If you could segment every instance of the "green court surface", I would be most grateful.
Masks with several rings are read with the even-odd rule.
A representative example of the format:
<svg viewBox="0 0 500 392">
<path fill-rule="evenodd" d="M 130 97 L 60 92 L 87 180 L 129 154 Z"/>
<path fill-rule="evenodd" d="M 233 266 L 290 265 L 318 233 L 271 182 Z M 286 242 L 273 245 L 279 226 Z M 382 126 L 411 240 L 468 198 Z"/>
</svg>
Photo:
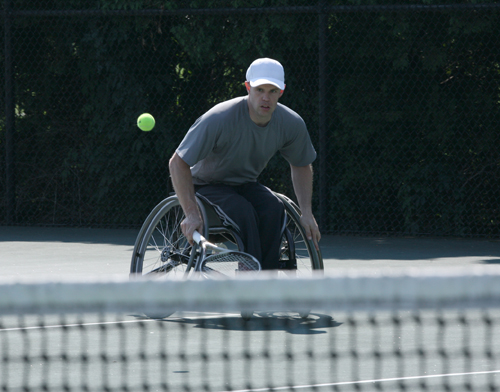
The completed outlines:
<svg viewBox="0 0 500 392">
<path fill-rule="evenodd" d="M 72 228 L 22 227 L 0 227 L 0 251 L 2 267 L 0 276 L 32 276 L 47 275 L 52 276 L 117 275 L 128 275 L 131 255 L 137 230 L 120 230 Z M 500 264 L 500 240 L 445 239 L 441 238 L 406 238 L 339 236 L 325 235 L 320 242 L 326 269 L 344 268 L 421 267 L 455 266 Z"/>
</svg>

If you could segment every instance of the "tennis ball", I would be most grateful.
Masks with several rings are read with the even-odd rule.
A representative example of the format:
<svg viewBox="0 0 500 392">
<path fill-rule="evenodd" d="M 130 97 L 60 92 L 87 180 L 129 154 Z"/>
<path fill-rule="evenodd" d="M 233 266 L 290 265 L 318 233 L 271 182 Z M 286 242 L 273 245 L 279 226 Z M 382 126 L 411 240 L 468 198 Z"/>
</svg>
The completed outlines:
<svg viewBox="0 0 500 392">
<path fill-rule="evenodd" d="M 137 126 L 143 131 L 149 131 L 153 129 L 155 125 L 155 120 L 153 116 L 152 115 L 148 113 L 143 113 L 145 114 L 140 115 L 137 120 Z"/>
</svg>

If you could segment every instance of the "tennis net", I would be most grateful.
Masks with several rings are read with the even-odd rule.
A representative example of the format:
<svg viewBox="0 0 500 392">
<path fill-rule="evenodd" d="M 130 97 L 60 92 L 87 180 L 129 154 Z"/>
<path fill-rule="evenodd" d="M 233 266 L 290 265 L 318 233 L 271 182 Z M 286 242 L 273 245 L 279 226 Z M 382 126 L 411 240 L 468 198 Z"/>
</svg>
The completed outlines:
<svg viewBox="0 0 500 392">
<path fill-rule="evenodd" d="M 283 279 L 264 275 L 227 280 L 199 280 L 176 282 L 116 279 L 85 281 L 0 281 L 0 387 L 2 391 L 349 391 L 498 391 L 500 387 L 500 268 L 482 268 L 381 271 L 344 271 L 303 279 Z M 241 317 L 240 311 L 254 314 L 248 321 Z M 151 319 L 173 313 L 169 318 Z"/>
</svg>

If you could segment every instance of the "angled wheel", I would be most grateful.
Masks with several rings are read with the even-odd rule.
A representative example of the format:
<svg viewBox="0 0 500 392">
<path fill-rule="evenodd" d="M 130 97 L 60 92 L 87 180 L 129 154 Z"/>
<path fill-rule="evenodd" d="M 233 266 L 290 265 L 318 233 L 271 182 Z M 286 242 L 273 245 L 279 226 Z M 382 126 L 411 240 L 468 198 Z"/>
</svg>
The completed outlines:
<svg viewBox="0 0 500 392">
<path fill-rule="evenodd" d="M 310 276 L 314 273 L 321 273 L 324 268 L 321 252 L 316 249 L 312 241 L 307 239 L 305 231 L 300 222 L 300 209 L 292 200 L 285 196 L 280 194 L 276 194 L 282 201 L 285 207 L 286 217 L 285 228 L 282 239 L 282 244 L 280 254 L 280 267 L 287 275 L 299 277 L 306 277 Z"/>
<path fill-rule="evenodd" d="M 180 225 L 184 218 L 184 214 L 176 196 L 172 196 L 164 200 L 156 206 L 146 219 L 139 233 L 135 244 L 131 262 L 130 273 L 134 275 L 147 275 L 151 277 L 162 279 L 175 279 L 183 276 L 187 269 L 191 254 L 192 247 L 182 233 Z"/>
<path fill-rule="evenodd" d="M 133 252 L 130 269 L 131 277 L 144 276 L 151 278 L 165 280 L 174 280 L 185 279 L 194 265 L 197 252 L 192 252 L 192 247 L 182 233 L 180 225 L 184 218 L 184 214 L 176 196 L 172 196 L 164 200 L 157 205 L 146 219 L 137 237 Z M 172 313 L 164 312 L 157 314 L 147 314 L 153 318 L 162 318 L 167 317 Z"/>
<path fill-rule="evenodd" d="M 298 277 L 298 278 L 311 276 L 322 272 L 324 268 L 321 252 L 316 249 L 313 242 L 307 239 L 305 231 L 300 222 L 300 209 L 292 200 L 285 196 L 280 194 L 276 194 L 282 201 L 285 207 L 286 216 L 284 232 L 282 238 L 282 244 L 280 252 L 280 268 L 288 277 Z M 302 319 L 306 319 L 309 315 L 311 309 L 302 309 L 297 311 Z"/>
</svg>

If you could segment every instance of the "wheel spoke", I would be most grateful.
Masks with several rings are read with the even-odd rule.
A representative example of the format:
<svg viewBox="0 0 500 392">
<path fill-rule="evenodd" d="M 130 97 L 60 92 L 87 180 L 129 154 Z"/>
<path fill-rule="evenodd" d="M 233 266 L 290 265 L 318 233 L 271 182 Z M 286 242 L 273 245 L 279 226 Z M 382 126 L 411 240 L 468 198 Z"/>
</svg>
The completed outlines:
<svg viewBox="0 0 500 392">
<path fill-rule="evenodd" d="M 184 276 L 190 255 L 191 247 L 183 235 L 179 225 L 185 217 L 179 204 L 177 198 L 170 198 L 163 202 L 163 206 L 155 208 L 152 213 L 154 217 L 146 220 L 148 226 L 144 228 L 140 231 L 145 237 L 136 243 L 142 244 L 141 248 L 136 252 L 137 256 L 133 261 L 134 265 L 131 270 L 144 275 L 153 275 L 162 279 L 177 279 Z"/>
</svg>

